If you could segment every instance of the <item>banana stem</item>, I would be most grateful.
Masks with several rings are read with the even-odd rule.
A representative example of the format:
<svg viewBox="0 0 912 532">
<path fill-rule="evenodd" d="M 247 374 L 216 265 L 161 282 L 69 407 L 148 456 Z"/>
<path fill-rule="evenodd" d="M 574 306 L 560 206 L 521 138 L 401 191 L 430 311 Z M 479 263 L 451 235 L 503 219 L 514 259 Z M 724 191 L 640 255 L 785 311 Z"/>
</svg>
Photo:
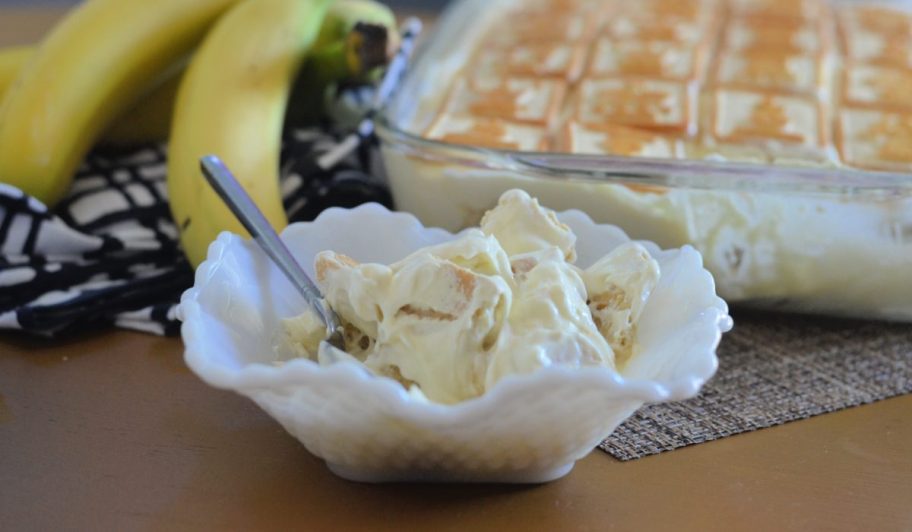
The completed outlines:
<svg viewBox="0 0 912 532">
<path fill-rule="evenodd" d="M 377 68 L 386 64 L 389 58 L 387 52 L 389 37 L 386 26 L 358 22 L 346 40 L 351 43 L 350 50 L 354 52 L 357 58 L 358 66 L 363 75 Z"/>
<path fill-rule="evenodd" d="M 401 79 L 413 51 L 415 42 L 422 29 L 422 25 L 419 19 L 412 17 L 405 22 L 398 50 L 390 62 L 384 75 L 377 88 L 370 107 L 354 132 L 350 133 L 339 143 L 317 159 L 317 166 L 322 169 L 327 170 L 333 167 L 357 148 L 361 142 L 374 134 L 373 118 L 387 102 Z"/>
<path fill-rule="evenodd" d="M 373 24 L 357 23 L 344 39 L 324 46 L 312 51 L 300 71 L 293 87 L 288 113 L 286 117 L 286 127 L 295 127 L 317 123 L 321 120 L 327 90 L 336 83 L 364 82 L 375 68 L 386 63 L 387 59 L 386 53 L 388 36 L 386 27 Z"/>
<path fill-rule="evenodd" d="M 350 78 L 358 71 L 357 56 L 351 53 L 350 46 L 347 40 L 334 43 L 314 52 L 308 57 L 307 62 L 303 67 L 299 79 L 309 84 L 325 86 L 329 84 L 334 80 Z"/>
</svg>

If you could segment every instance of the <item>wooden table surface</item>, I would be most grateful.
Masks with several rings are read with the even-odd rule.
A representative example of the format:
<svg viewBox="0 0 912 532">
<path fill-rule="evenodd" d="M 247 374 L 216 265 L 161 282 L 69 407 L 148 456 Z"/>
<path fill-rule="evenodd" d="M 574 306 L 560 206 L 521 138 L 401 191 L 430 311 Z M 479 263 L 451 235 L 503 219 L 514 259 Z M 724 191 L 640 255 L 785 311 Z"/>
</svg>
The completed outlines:
<svg viewBox="0 0 912 532">
<path fill-rule="evenodd" d="M 912 395 L 623 463 L 597 450 L 581 461 L 565 479 L 539 486 L 469 485 L 364 485 L 338 479 L 248 399 L 207 387 L 183 365 L 181 341 L 126 332 L 104 332 L 52 343 L 0 333 L 0 530 L 113 530 L 250 529 L 363 530 L 383 529 L 484 530 L 509 529 L 544 530 L 912 530 Z M 58 17 L 60 9 L 0 9 L 0 45 L 34 41 Z"/>
</svg>

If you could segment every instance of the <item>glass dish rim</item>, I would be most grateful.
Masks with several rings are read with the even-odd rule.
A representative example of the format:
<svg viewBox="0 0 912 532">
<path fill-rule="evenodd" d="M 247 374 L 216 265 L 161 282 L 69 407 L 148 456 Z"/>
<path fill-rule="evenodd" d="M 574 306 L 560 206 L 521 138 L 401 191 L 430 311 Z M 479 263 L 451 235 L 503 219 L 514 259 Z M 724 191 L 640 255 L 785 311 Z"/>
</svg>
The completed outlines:
<svg viewBox="0 0 912 532">
<path fill-rule="evenodd" d="M 546 179 L 591 181 L 600 183 L 637 184 L 657 187 L 702 189 L 722 191 L 747 190 L 766 192 L 807 193 L 850 195 L 898 195 L 912 197 L 912 174 L 859 170 L 849 168 L 778 165 L 743 162 L 682 159 L 664 159 L 610 155 L 504 150 L 479 146 L 448 143 L 424 137 L 396 126 L 389 115 L 387 106 L 376 119 L 376 131 L 380 141 L 392 147 L 405 148 L 408 154 L 425 160 L 474 168 L 482 170 L 515 172 Z"/>
</svg>

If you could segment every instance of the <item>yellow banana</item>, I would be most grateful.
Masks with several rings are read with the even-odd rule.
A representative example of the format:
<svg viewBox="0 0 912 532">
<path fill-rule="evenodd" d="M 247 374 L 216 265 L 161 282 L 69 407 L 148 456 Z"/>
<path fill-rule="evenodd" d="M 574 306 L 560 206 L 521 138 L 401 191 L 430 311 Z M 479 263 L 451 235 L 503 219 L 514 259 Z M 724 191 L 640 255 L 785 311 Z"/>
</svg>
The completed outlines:
<svg viewBox="0 0 912 532">
<path fill-rule="evenodd" d="M 318 111 L 323 102 L 323 96 L 328 85 L 341 79 L 355 80 L 367 74 L 383 60 L 398 38 L 395 15 L 387 6 L 370 0 L 335 0 L 325 16 L 318 38 L 298 76 L 304 93 L 313 97 L 302 96 L 299 100 L 292 92 L 289 113 Z M 98 143 L 104 146 L 130 146 L 166 140 L 170 132 L 172 113 L 183 70 L 168 79 L 115 121 L 104 133 Z M 352 42 L 364 34 L 354 31 L 358 23 L 370 24 L 385 30 L 384 39 L 372 34 L 364 38 L 372 38 L 370 42 Z M 2 92 L 4 51 L 0 49 L 0 95 Z M 286 113 L 286 123 L 305 123 L 313 120 L 295 120 Z"/>
<path fill-rule="evenodd" d="M 245 0 L 226 13 L 209 33 L 190 62 L 178 92 L 170 139 L 167 182 L 171 211 L 180 232 L 181 244 L 191 263 L 196 266 L 204 259 L 209 243 L 223 230 L 247 234 L 214 191 L 208 186 L 199 169 L 199 158 L 208 154 L 218 155 L 233 172 L 273 226 L 279 230 L 287 224 L 278 183 L 279 153 L 284 115 L 292 82 L 308 51 L 316 40 L 330 0 Z"/>
<path fill-rule="evenodd" d="M 170 130 L 171 115 L 181 73 L 177 73 L 164 82 L 116 120 L 112 126 L 108 128 L 99 140 L 101 145 L 128 146 L 165 140 Z M 0 100 L 23 68 L 27 60 L 36 54 L 37 46 L 25 45 L 0 49 Z"/>
<path fill-rule="evenodd" d="M 112 122 L 181 64 L 212 24 L 236 0 L 88 0 L 76 8 L 52 30 L 6 94 L 0 106 L 0 181 L 11 183 L 50 205 L 56 203 L 67 191 L 75 170 L 87 150 Z"/>
<path fill-rule="evenodd" d="M 0 50 L 0 101 L 2 101 L 4 94 L 9 86 L 13 83 L 27 61 L 33 54 L 34 48 L 30 46 L 17 46 Z"/>
<path fill-rule="evenodd" d="M 355 77 L 366 72 L 376 64 L 376 50 L 368 50 L 374 53 L 374 58 L 365 58 L 361 50 L 383 43 L 377 38 L 371 43 L 352 42 L 359 34 L 353 32 L 357 24 L 365 23 L 386 29 L 386 49 L 394 49 L 397 36 L 395 15 L 388 7 L 372 0 L 335 0 L 324 19 L 317 39 L 299 76 L 305 82 L 300 85 L 301 96 L 293 94 L 291 106 L 305 112 L 315 112 L 311 107 L 320 105 L 327 85 L 341 77 Z M 98 144 L 113 146 L 127 146 L 166 140 L 170 131 L 172 112 L 182 71 L 170 77 L 117 119 L 101 136 Z M 35 55 L 38 46 L 24 45 L 0 49 L 0 101 L 29 58 Z M 335 57 L 325 57 L 340 54 L 346 55 L 344 64 Z"/>
<path fill-rule="evenodd" d="M 126 111 L 108 128 L 104 132 L 99 140 L 99 144 L 107 146 L 133 146 L 151 142 L 158 142 L 166 140 L 170 132 L 174 106 L 179 85 L 182 78 L 183 71 L 179 71 L 166 80 L 130 109 Z"/>
</svg>

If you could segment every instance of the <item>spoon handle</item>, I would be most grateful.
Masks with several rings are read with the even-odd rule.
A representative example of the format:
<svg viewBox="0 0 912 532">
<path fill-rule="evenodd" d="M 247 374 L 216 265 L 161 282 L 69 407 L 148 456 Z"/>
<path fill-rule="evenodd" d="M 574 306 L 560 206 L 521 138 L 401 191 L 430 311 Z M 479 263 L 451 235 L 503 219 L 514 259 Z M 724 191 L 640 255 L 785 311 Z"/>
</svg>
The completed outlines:
<svg viewBox="0 0 912 532">
<path fill-rule="evenodd" d="M 263 214 L 226 166 L 217 156 L 207 155 L 200 159 L 201 168 L 209 183 L 264 251 L 295 286 L 326 325 L 331 335 L 340 329 L 337 316 L 324 305 L 322 297 L 318 289 L 290 252 Z"/>
</svg>

